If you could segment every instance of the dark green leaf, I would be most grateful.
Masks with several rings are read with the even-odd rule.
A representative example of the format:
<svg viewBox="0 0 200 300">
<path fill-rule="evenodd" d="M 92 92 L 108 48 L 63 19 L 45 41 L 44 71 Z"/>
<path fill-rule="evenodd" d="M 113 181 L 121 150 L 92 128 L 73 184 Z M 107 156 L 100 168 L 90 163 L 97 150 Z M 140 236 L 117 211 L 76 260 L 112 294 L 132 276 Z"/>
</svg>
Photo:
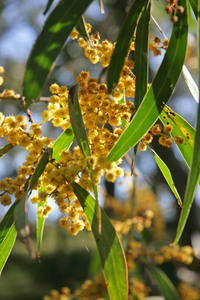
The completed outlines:
<svg viewBox="0 0 200 300">
<path fill-rule="evenodd" d="M 83 16 L 82 15 L 78 22 L 76 26 L 76 28 L 80 35 L 87 41 L 90 39 L 86 26 L 85 20 Z"/>
<path fill-rule="evenodd" d="M 150 17 L 151 3 L 150 1 L 145 9 L 144 9 L 138 24 L 136 32 L 135 48 L 134 57 L 135 62 L 134 73 L 136 77 L 136 84 L 135 101 L 135 105 L 136 109 L 138 108 L 147 91 L 148 77 L 148 59 L 149 47 L 148 43 L 149 25 Z"/>
<path fill-rule="evenodd" d="M 48 2 L 46 6 L 45 11 L 43 12 L 44 16 L 49 10 L 54 0 L 48 0 Z"/>
<path fill-rule="evenodd" d="M 178 16 L 178 22 L 174 24 L 172 34 L 165 56 L 152 84 L 133 118 L 131 122 L 112 149 L 108 156 L 109 161 L 115 161 L 122 157 L 130 148 L 137 144 L 137 143 L 150 128 L 157 119 L 162 110 L 163 102 L 167 102 L 173 91 L 181 72 L 184 61 L 187 43 L 187 33 L 188 29 L 187 22 L 187 13 L 185 0 L 181 0 L 179 4 L 184 6 L 185 12 Z"/>
<path fill-rule="evenodd" d="M 74 134 L 71 126 L 65 130 L 55 141 L 52 148 L 53 148 L 53 155 L 52 155 L 54 159 L 59 162 L 60 160 L 60 156 L 59 156 L 61 151 L 65 149 L 68 149 L 71 145 L 74 139 Z"/>
<path fill-rule="evenodd" d="M 49 161 L 49 158 L 52 156 L 53 150 L 54 149 L 50 148 L 47 147 L 44 152 L 39 162 L 38 163 L 36 168 L 33 174 L 29 185 L 28 190 L 31 190 L 37 182 L 40 177 L 44 171 L 46 166 Z"/>
<path fill-rule="evenodd" d="M 12 149 L 14 148 L 14 146 L 10 144 L 7 144 L 1 148 L 0 151 L 0 159 L 2 157 L 8 152 Z"/>
<path fill-rule="evenodd" d="M 142 11 L 144 7 L 148 2 L 148 0 L 141 0 L 139 1 L 134 1 L 134 2 L 126 18 L 117 40 L 117 43 L 113 52 L 110 63 L 108 68 L 107 79 L 107 83 L 108 91 L 110 94 L 114 86 L 118 83 L 125 59 L 128 53 L 129 47 L 138 21 L 141 15 Z"/>
<path fill-rule="evenodd" d="M 57 57 L 67 38 L 71 32 L 73 28 L 77 23 L 81 16 L 92 1 L 93 0 L 86 0 L 82 1 L 78 0 L 61 0 L 55 8 L 48 17 L 46 21 L 43 29 L 41 33 L 38 37 L 29 57 L 26 68 L 23 86 L 23 94 L 26 99 L 26 108 L 30 105 L 33 99 L 38 99 L 42 91 L 42 89 Z"/>
<path fill-rule="evenodd" d="M 189 176 L 188 177 L 186 189 L 183 204 L 183 208 L 182 208 L 179 220 L 176 236 L 174 242 L 174 244 L 178 243 L 179 240 L 181 236 L 187 220 L 194 198 L 199 179 L 200 171 L 200 133 L 199 135 L 200 129 L 200 105 L 198 105 L 197 123 L 196 128 L 193 151 L 192 160 Z M 198 25 L 198 58 L 199 86 L 200 88 L 200 16 L 198 13 L 197 17 Z M 200 0 L 198 0 L 198 7 L 200 7 Z"/>
<path fill-rule="evenodd" d="M 178 296 L 176 289 L 173 284 L 167 276 L 162 270 L 157 267 L 149 267 L 149 270 L 153 277 L 159 289 L 161 294 L 163 295 L 165 300 L 177 300 L 179 299 Z"/>
<path fill-rule="evenodd" d="M 197 1 L 199 0 L 190 0 L 190 3 L 192 7 L 194 13 L 197 19 Z"/>
<path fill-rule="evenodd" d="M 96 201 L 89 193 L 76 183 L 73 183 L 74 192 L 79 200 L 83 208 L 87 218 L 91 226 L 94 237 L 95 238 L 101 261 L 103 269 L 105 279 L 110 299 L 114 299 L 123 300 L 128 299 L 128 283 L 127 279 L 128 277 L 126 264 L 125 260 L 125 256 L 120 242 L 113 227 L 104 211 L 105 210 L 101 210 L 102 218 L 102 232 L 103 233 L 99 234 L 98 227 L 98 218 L 95 212 L 95 203 Z"/>
<path fill-rule="evenodd" d="M 69 94 L 68 100 L 69 108 L 69 113 L 72 127 L 78 144 L 84 156 L 87 157 L 91 155 L 89 146 L 88 139 L 80 108 L 79 104 L 78 95 L 78 86 L 74 86 L 70 89 Z"/>
<path fill-rule="evenodd" d="M 171 190 L 178 201 L 178 203 L 182 208 L 182 202 L 177 190 L 175 186 L 172 178 L 171 173 L 167 166 L 154 150 L 150 148 L 150 149 L 152 152 L 159 168 L 166 180 Z"/>
<path fill-rule="evenodd" d="M 9 229 L 12 225 L 14 221 L 13 216 L 14 209 L 17 203 L 18 202 L 14 202 L 5 215 L 1 221 L 0 226 L 0 244 L 1 244 L 7 233 Z"/>
</svg>

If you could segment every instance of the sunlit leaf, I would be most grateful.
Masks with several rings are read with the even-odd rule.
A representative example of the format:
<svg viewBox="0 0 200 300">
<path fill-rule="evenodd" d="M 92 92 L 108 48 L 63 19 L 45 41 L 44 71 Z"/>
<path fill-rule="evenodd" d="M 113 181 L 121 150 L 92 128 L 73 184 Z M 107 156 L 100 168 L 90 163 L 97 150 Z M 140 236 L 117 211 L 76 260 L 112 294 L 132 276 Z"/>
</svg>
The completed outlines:
<svg viewBox="0 0 200 300">
<path fill-rule="evenodd" d="M 173 284 L 167 276 L 160 268 L 156 267 L 149 267 L 149 270 L 155 281 L 159 289 L 161 294 L 163 295 L 165 300 L 178 300 L 179 298 L 176 289 Z"/>
<path fill-rule="evenodd" d="M 60 156 L 59 156 L 62 150 L 67 149 L 70 147 L 74 139 L 74 134 L 71 126 L 65 130 L 55 141 L 52 148 L 53 148 L 53 155 L 52 155 L 54 159 L 59 162 L 60 160 Z"/>
<path fill-rule="evenodd" d="M 16 234 L 16 230 L 14 224 L 9 228 L 9 229 L 5 237 L 0 245 L 0 275 L 2 271 L 7 260 L 14 245 L 17 233 Z"/>
<path fill-rule="evenodd" d="M 194 143 L 195 130 L 194 129 L 188 122 L 179 115 L 173 111 L 166 105 L 163 108 L 162 112 L 160 114 L 160 118 L 162 122 L 163 122 L 165 126 L 169 124 L 170 125 L 172 126 L 172 130 L 171 135 L 174 139 L 178 136 L 182 138 L 183 139 L 183 143 L 181 144 L 177 144 L 177 146 L 186 162 L 189 167 L 191 166 L 193 149 Z"/>
<path fill-rule="evenodd" d="M 100 11 L 102 15 L 103 14 L 105 13 L 104 9 L 103 0 L 99 0 Z"/>
<path fill-rule="evenodd" d="M 0 275 L 2 271 L 9 256 L 15 242 L 16 237 L 17 233 L 14 226 L 14 222 L 13 215 L 14 209 L 16 205 L 16 202 L 12 204 L 12 205 L 7 212 L 3 218 L 0 223 Z"/>
<path fill-rule="evenodd" d="M 69 107 L 69 111 L 70 119 L 75 136 L 78 144 L 84 156 L 86 157 L 90 156 L 90 151 L 87 134 L 83 120 L 82 115 L 79 104 L 78 95 L 78 86 L 74 86 L 70 89 L 69 94 L 68 101 Z"/>
<path fill-rule="evenodd" d="M 42 89 L 50 72 L 53 68 L 53 65 L 61 49 L 73 28 L 77 23 L 81 16 L 92 1 L 93 0 L 86 0 L 82 1 L 78 0 L 61 0 L 50 14 L 47 19 L 40 35 L 39 35 L 31 52 L 27 64 L 24 78 L 23 89 L 23 96 L 25 96 L 26 104 L 26 108 L 30 105 L 33 99 L 38 99 L 42 91 Z"/>
<path fill-rule="evenodd" d="M 186 11 L 178 16 L 178 22 L 174 24 L 173 29 L 168 47 L 163 60 L 152 84 L 132 120 L 129 125 L 109 153 L 108 158 L 111 161 L 115 161 L 122 157 L 132 147 L 137 144 L 137 143 L 150 128 L 157 119 L 162 110 L 163 102 L 166 103 L 171 95 L 181 72 L 184 61 L 187 43 L 187 33 L 188 29 L 187 22 L 187 14 L 185 0 L 181 0 L 179 4 L 184 6 L 185 10 Z"/>
<path fill-rule="evenodd" d="M 41 248 L 43 236 L 44 227 L 45 223 L 45 218 L 42 216 L 37 215 L 37 243 L 38 255 L 38 259 L 40 262 Z M 38 204 L 38 208 L 42 207 L 44 204 L 44 202 L 39 202 Z"/>
<path fill-rule="evenodd" d="M 198 95 L 199 97 L 199 92 L 198 87 L 195 82 L 190 73 L 185 65 L 184 65 L 182 70 L 182 74 L 185 81 L 193 97 L 197 103 L 199 102 Z"/>
<path fill-rule="evenodd" d="M 138 21 L 141 15 L 142 11 L 144 7 L 148 2 L 148 0 L 141 0 L 139 1 L 134 1 L 134 2 L 126 18 L 117 40 L 117 43 L 113 52 L 110 63 L 108 68 L 107 79 L 107 83 L 108 91 L 110 94 L 114 86 L 118 83 L 125 59 L 128 53 L 129 47 Z"/>
<path fill-rule="evenodd" d="M 134 73 L 136 77 L 136 84 L 135 101 L 135 105 L 136 109 L 138 108 L 145 95 L 147 90 L 148 78 L 148 57 L 149 47 L 148 42 L 149 26 L 150 16 L 151 2 L 149 2 L 145 9 L 143 11 L 136 30 L 135 49 L 134 56 L 135 64 L 134 69 Z"/>
<path fill-rule="evenodd" d="M 12 149 L 14 148 L 14 146 L 10 144 L 7 144 L 1 148 L 0 151 L 0 158 L 4 156 L 6 154 Z"/>
<path fill-rule="evenodd" d="M 113 227 L 104 211 L 101 211 L 102 217 L 102 232 L 103 233 L 99 234 L 98 227 L 98 218 L 95 212 L 95 204 L 96 200 L 85 190 L 81 186 L 76 183 L 73 183 L 74 192 L 79 200 L 82 206 L 92 229 L 93 234 L 96 242 L 100 257 L 103 269 L 105 279 L 110 299 L 114 299 L 123 300 L 128 299 L 128 283 L 127 279 L 128 277 L 126 264 L 125 260 L 125 256 L 120 242 Z"/>
<path fill-rule="evenodd" d="M 182 206 L 182 202 L 177 190 L 175 186 L 172 178 L 171 173 L 167 166 L 154 150 L 150 148 L 154 156 L 156 162 L 159 168 L 167 182 L 171 190 L 178 201 L 178 203 L 181 207 Z"/>
<path fill-rule="evenodd" d="M 200 171 L 200 133 L 199 135 L 200 129 L 200 105 L 198 106 L 197 121 L 196 130 L 195 134 L 193 151 L 192 160 L 189 176 L 188 177 L 186 189 L 183 203 L 183 207 L 181 211 L 181 212 L 177 229 L 176 238 L 175 236 L 174 244 L 178 243 L 184 229 L 191 208 L 192 202 L 193 204 L 195 194 L 199 179 Z M 199 87 L 200 85 L 200 17 L 198 13 L 197 17 L 198 23 L 198 62 L 199 82 Z M 198 7 L 200 7 L 200 0 L 198 0 Z"/>
</svg>

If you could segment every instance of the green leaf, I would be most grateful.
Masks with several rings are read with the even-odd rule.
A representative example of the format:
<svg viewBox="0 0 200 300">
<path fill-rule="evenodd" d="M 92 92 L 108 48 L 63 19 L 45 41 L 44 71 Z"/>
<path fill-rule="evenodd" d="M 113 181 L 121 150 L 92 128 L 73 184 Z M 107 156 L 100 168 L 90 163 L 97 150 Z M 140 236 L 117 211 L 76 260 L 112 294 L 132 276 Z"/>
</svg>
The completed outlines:
<svg viewBox="0 0 200 300">
<path fill-rule="evenodd" d="M 160 114 L 160 118 L 162 122 L 163 122 L 165 126 L 169 124 L 170 125 L 172 126 L 172 130 L 171 135 L 174 138 L 178 136 L 180 136 L 183 140 L 183 144 L 177 144 L 177 146 L 186 162 L 189 167 L 191 166 L 193 149 L 194 143 L 195 130 L 194 129 L 188 122 L 179 115 L 173 111 L 166 105 L 163 108 L 162 112 Z"/>
<path fill-rule="evenodd" d="M 144 7 L 148 2 L 148 0 L 142 0 L 138 1 L 134 1 L 134 2 L 126 18 L 123 26 L 119 34 L 115 48 L 112 55 L 107 74 L 107 82 L 108 92 L 111 93 L 114 86 L 118 83 L 125 59 L 127 55 L 137 23 L 141 15 L 142 11 Z"/>
<path fill-rule="evenodd" d="M 178 203 L 182 208 L 182 202 L 177 190 L 175 186 L 172 178 L 171 173 L 167 166 L 154 150 L 150 148 L 150 149 L 154 156 L 156 162 L 159 168 L 166 180 L 171 190 L 178 201 Z"/>
<path fill-rule="evenodd" d="M 93 0 L 86 0 L 82 1 L 78 0 L 61 0 L 55 8 L 48 17 L 41 33 L 38 37 L 34 46 L 30 54 L 27 64 L 24 78 L 23 89 L 23 95 L 26 99 L 26 103 L 25 108 L 29 107 L 33 99 L 38 99 L 42 91 L 42 89 L 51 70 L 53 69 L 54 63 L 61 49 L 72 30 L 86 9 Z"/>
<path fill-rule="evenodd" d="M 148 268 L 154 279 L 159 289 L 161 294 L 164 296 L 165 300 L 177 300 L 179 299 L 178 296 L 176 289 L 173 284 L 167 276 L 162 270 L 157 267 L 150 267 Z"/>
<path fill-rule="evenodd" d="M 9 228 L 9 229 L 4 239 L 0 245 L 0 276 L 7 260 L 14 245 L 17 233 L 16 232 L 14 224 Z"/>
<path fill-rule="evenodd" d="M 10 144 L 7 144 L 1 148 L 0 151 L 0 158 L 4 156 L 6 153 L 7 155 L 7 151 L 8 153 L 12 148 L 13 150 L 14 146 Z"/>
<path fill-rule="evenodd" d="M 76 26 L 76 29 L 83 38 L 87 41 L 90 39 L 86 26 L 85 18 L 82 15 L 78 22 Z"/>
<path fill-rule="evenodd" d="M 180 216 L 176 234 L 175 239 L 173 244 L 174 244 L 178 243 L 183 231 L 190 211 L 192 204 L 193 203 L 196 190 L 199 179 L 200 171 L 200 133 L 199 135 L 200 129 L 200 104 L 198 107 L 197 121 L 196 130 L 194 141 L 194 146 L 193 150 L 192 161 L 189 175 L 188 177 L 186 189 L 183 204 L 183 208 L 182 208 Z M 200 86 L 200 18 L 199 13 L 197 17 L 198 25 L 198 62 L 199 82 L 199 88 Z M 198 6 L 200 9 L 200 0 L 198 0 Z"/>
<path fill-rule="evenodd" d="M 41 246 L 43 237 L 43 235 L 45 222 L 45 218 L 41 216 L 37 215 L 37 243 L 38 255 L 38 259 L 40 263 Z M 42 206 L 43 206 L 44 202 L 39 202 L 38 204 L 38 208 Z"/>
<path fill-rule="evenodd" d="M 197 19 L 197 1 L 199 0 L 190 0 L 190 3 L 192 7 L 194 13 Z"/>
<path fill-rule="evenodd" d="M 54 159 L 59 162 L 60 160 L 60 156 L 59 156 L 61 151 L 67 148 L 68 149 L 71 145 L 74 139 L 74 134 L 71 126 L 65 130 L 55 141 L 52 148 L 53 148 L 53 155 L 52 155 Z"/>
<path fill-rule="evenodd" d="M 46 15 L 50 8 L 54 0 L 48 0 L 45 10 L 43 13 L 45 15 Z"/>
<path fill-rule="evenodd" d="M 184 61 L 187 43 L 187 33 L 188 29 L 187 22 L 187 10 L 185 0 L 181 0 L 179 4 L 184 6 L 185 12 L 178 16 L 178 22 L 174 24 L 172 34 L 165 56 L 152 84 L 145 96 L 142 102 L 132 120 L 117 142 L 111 150 L 107 158 L 111 161 L 115 161 L 122 157 L 132 147 L 138 143 L 138 142 L 154 123 L 157 119 L 162 110 L 163 103 L 167 102 L 173 91 L 181 72 Z"/>
<path fill-rule="evenodd" d="M 13 215 L 14 209 L 17 203 L 16 202 L 12 204 L 12 205 L 7 212 L 4 217 L 1 221 L 0 226 L 0 275 L 6 262 L 13 247 L 16 237 L 17 234 L 14 226 L 14 222 Z"/>
<path fill-rule="evenodd" d="M 28 190 L 31 190 L 37 182 L 40 177 L 44 171 L 48 162 L 49 162 L 49 158 L 52 156 L 53 150 L 52 148 L 47 147 L 44 152 L 39 162 L 38 163 L 36 168 L 33 174 L 29 185 Z"/>
<path fill-rule="evenodd" d="M 0 223 L 0 245 L 8 232 L 9 229 L 12 225 L 14 220 L 13 218 L 13 214 L 15 207 L 17 203 L 18 202 L 14 202 L 7 212 L 3 218 Z"/>
<path fill-rule="evenodd" d="M 74 192 L 78 198 L 83 208 L 87 218 L 91 226 L 94 237 L 95 238 L 101 261 L 103 268 L 104 275 L 110 299 L 114 299 L 123 300 L 128 299 L 128 282 L 127 280 L 128 276 L 124 252 L 120 242 L 113 227 L 104 211 L 105 210 L 101 210 L 102 218 L 102 232 L 103 233 L 99 234 L 98 227 L 98 219 L 95 213 L 95 204 L 96 200 L 85 190 L 81 186 L 76 183 L 73 183 Z"/>
<path fill-rule="evenodd" d="M 148 77 L 148 59 L 149 47 L 148 43 L 149 25 L 150 18 L 151 2 L 149 2 L 147 6 L 143 11 L 137 27 L 136 34 L 135 47 L 134 58 L 135 62 L 134 73 L 136 77 L 136 84 L 135 101 L 135 105 L 136 109 L 138 108 L 147 91 Z"/>
<path fill-rule="evenodd" d="M 71 124 L 76 138 L 78 144 L 85 158 L 91 155 L 90 152 L 89 144 L 87 135 L 80 108 L 79 104 L 78 95 L 78 86 L 76 85 L 71 88 L 69 92 L 68 102 L 69 108 L 69 112 Z"/>
</svg>

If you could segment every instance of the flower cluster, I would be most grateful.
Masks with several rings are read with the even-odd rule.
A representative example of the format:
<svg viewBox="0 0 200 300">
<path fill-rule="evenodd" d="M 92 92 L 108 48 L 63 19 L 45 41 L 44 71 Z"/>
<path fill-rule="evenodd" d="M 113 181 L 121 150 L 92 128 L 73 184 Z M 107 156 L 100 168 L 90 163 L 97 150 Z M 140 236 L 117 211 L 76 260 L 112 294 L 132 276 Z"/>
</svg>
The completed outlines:
<svg viewBox="0 0 200 300">
<path fill-rule="evenodd" d="M 183 144 L 183 139 L 181 136 L 177 136 L 173 138 L 169 135 L 172 131 L 172 126 L 168 124 L 162 128 L 163 127 L 159 124 L 155 124 L 151 129 L 151 133 L 149 133 L 149 132 L 144 135 L 139 145 L 139 150 L 144 151 L 147 149 L 147 144 L 151 143 L 153 139 L 153 136 L 160 136 L 158 140 L 159 144 L 166 147 L 170 148 L 172 145 L 174 140 L 175 144 Z"/>
<path fill-rule="evenodd" d="M 168 45 L 169 41 L 168 39 L 165 39 L 162 43 L 159 37 L 156 36 L 152 39 L 154 40 L 150 43 L 149 44 L 149 48 L 153 53 L 154 56 L 158 56 L 161 55 L 161 49 L 162 49 L 166 50 Z"/>
</svg>

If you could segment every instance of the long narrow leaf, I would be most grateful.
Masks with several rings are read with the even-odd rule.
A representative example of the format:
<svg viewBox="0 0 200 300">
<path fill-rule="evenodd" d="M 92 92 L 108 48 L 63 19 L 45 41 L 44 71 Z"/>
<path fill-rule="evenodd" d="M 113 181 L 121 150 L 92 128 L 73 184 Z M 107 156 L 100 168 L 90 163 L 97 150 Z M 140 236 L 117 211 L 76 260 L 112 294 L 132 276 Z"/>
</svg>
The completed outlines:
<svg viewBox="0 0 200 300">
<path fill-rule="evenodd" d="M 177 144 L 178 147 L 182 155 L 186 162 L 189 167 L 191 166 L 193 149 L 194 143 L 195 130 L 194 129 L 188 122 L 179 115 L 173 111 L 166 105 L 165 105 L 160 115 L 160 118 L 162 122 L 166 125 L 170 124 L 172 126 L 172 130 L 171 134 L 174 139 L 178 136 L 182 138 L 183 139 L 183 143 L 181 144 Z"/>
<path fill-rule="evenodd" d="M 197 120 L 196 131 L 195 135 L 193 152 L 192 161 L 191 167 L 187 183 L 184 200 L 183 202 L 183 206 L 179 220 L 176 236 L 173 244 L 176 244 L 179 240 L 181 236 L 187 220 L 194 198 L 197 186 L 199 180 L 200 168 L 200 133 L 199 135 L 200 129 L 200 104 L 198 108 Z M 199 88 L 200 86 L 200 18 L 199 13 L 197 17 L 198 23 L 198 61 L 199 81 Z M 198 11 L 200 7 L 200 0 L 198 0 Z"/>
<path fill-rule="evenodd" d="M 59 155 L 62 150 L 67 149 L 70 147 L 74 139 L 74 134 L 71 126 L 65 130 L 55 141 L 52 148 L 53 148 L 53 155 L 52 155 L 55 160 L 56 158 L 56 161 L 60 161 L 60 157 Z"/>
<path fill-rule="evenodd" d="M 12 204 L 12 205 L 7 212 L 4 217 L 1 221 L 0 226 L 0 275 L 6 262 L 13 247 L 16 237 L 17 234 L 15 228 L 13 230 L 14 225 L 14 221 L 13 216 L 14 210 L 17 203 L 16 202 Z"/>
<path fill-rule="evenodd" d="M 43 236 L 45 222 L 45 218 L 42 216 L 37 215 L 37 243 L 38 259 L 40 263 L 41 248 Z M 38 208 L 42 206 L 43 206 L 44 203 L 43 202 L 39 202 L 38 204 Z"/>
<path fill-rule="evenodd" d="M 68 100 L 69 108 L 69 113 L 72 126 L 77 142 L 84 156 L 86 157 L 90 156 L 90 151 L 88 139 L 80 108 L 78 98 L 78 86 L 74 86 L 70 89 L 69 94 Z"/>
<path fill-rule="evenodd" d="M 165 300 L 177 300 L 179 299 L 178 296 L 176 289 L 173 284 L 167 276 L 162 270 L 157 267 L 150 267 L 149 270 L 153 277 L 159 289 L 161 294 L 163 295 Z"/>
<path fill-rule="evenodd" d="M 0 158 L 4 156 L 6 154 L 12 149 L 14 148 L 14 146 L 10 144 L 7 144 L 1 148 L 0 151 Z"/>
<path fill-rule="evenodd" d="M 70 118 L 73 130 L 78 144 L 85 158 L 91 155 L 89 145 L 88 139 L 80 108 L 79 104 L 78 95 L 78 86 L 74 86 L 70 89 L 69 94 L 68 102 L 69 106 L 69 110 Z M 101 212 L 98 199 L 98 191 L 97 187 L 94 183 L 93 185 L 93 189 L 96 201 L 96 212 L 98 216 L 99 224 L 99 232 L 101 232 Z M 93 175 L 91 171 L 90 173 L 91 179 Z M 89 168 L 91 169 L 90 166 L 89 164 Z"/>
<path fill-rule="evenodd" d="M 188 29 L 187 20 L 187 13 L 186 0 L 180 1 L 180 5 L 184 6 L 185 12 L 179 16 L 178 22 L 174 24 L 172 34 L 165 56 L 152 84 L 133 118 L 131 122 L 112 149 L 108 156 L 109 161 L 115 161 L 122 157 L 128 150 L 136 144 L 155 122 L 159 115 L 162 109 L 162 104 L 167 102 L 173 91 L 181 72 L 184 61 L 187 43 L 187 33 Z"/>
<path fill-rule="evenodd" d="M 24 78 L 23 89 L 23 94 L 26 99 L 26 108 L 30 105 L 33 99 L 38 99 L 42 91 L 42 89 L 57 57 L 67 38 L 71 32 L 73 28 L 77 23 L 81 16 L 92 1 L 93 0 L 86 0 L 82 1 L 78 0 L 61 0 L 55 8 L 48 17 L 41 33 L 38 37 L 30 55 L 27 64 Z"/>
<path fill-rule="evenodd" d="M 148 0 L 142 0 L 138 1 L 134 1 L 134 2 L 127 16 L 123 26 L 118 37 L 116 46 L 115 46 L 108 69 L 107 78 L 107 83 L 108 91 L 110 94 L 114 86 L 118 83 L 125 59 L 128 53 L 129 48 L 136 26 L 138 21 L 141 15 L 142 11 L 146 4 L 147 4 Z"/>
<path fill-rule="evenodd" d="M 14 202 L 7 212 L 3 218 L 0 223 L 0 244 L 1 244 L 7 233 L 9 229 L 12 225 L 14 220 L 13 218 L 13 214 L 15 207 L 17 203 L 18 202 Z"/>
<path fill-rule="evenodd" d="M 89 193 L 76 183 L 73 183 L 74 192 L 79 200 L 83 208 L 92 229 L 99 253 L 102 265 L 105 279 L 110 299 L 124 300 L 128 299 L 128 291 L 127 270 L 124 253 L 120 242 L 113 227 L 104 211 L 101 211 L 102 215 L 102 232 L 103 233 L 99 234 L 98 229 L 98 219 L 95 213 L 95 203 L 96 201 Z"/>
<path fill-rule="evenodd" d="M 43 13 L 44 15 L 47 14 L 47 13 L 49 10 L 54 0 L 48 0 L 46 7 Z"/>
<path fill-rule="evenodd" d="M 16 230 L 14 224 L 9 228 L 9 229 L 5 237 L 0 245 L 0 276 L 7 260 L 14 245 L 17 233 L 16 234 Z"/>
<path fill-rule="evenodd" d="M 156 162 L 159 168 L 166 180 L 171 190 L 178 201 L 178 203 L 182 208 L 182 202 L 177 190 L 175 186 L 172 178 L 171 173 L 167 166 L 154 150 L 150 148 L 154 156 Z"/>
<path fill-rule="evenodd" d="M 192 7 L 194 13 L 197 19 L 197 0 L 190 0 L 190 3 Z"/>
<path fill-rule="evenodd" d="M 87 41 L 90 39 L 86 26 L 85 19 L 82 15 L 81 17 L 76 25 L 76 28 L 77 30 L 83 38 Z"/>
<path fill-rule="evenodd" d="M 148 57 L 149 47 L 148 42 L 149 26 L 150 16 L 151 2 L 149 2 L 146 8 L 143 12 L 139 21 L 136 32 L 135 49 L 135 62 L 134 73 L 136 77 L 136 84 L 135 101 L 135 105 L 136 109 L 138 108 L 140 104 L 146 93 L 148 81 Z"/>
<path fill-rule="evenodd" d="M 198 87 L 195 82 L 190 73 L 185 65 L 184 65 L 182 70 L 182 74 L 186 84 L 188 87 L 190 92 L 197 103 L 199 102 L 198 95 L 199 97 L 199 92 Z"/>
</svg>

